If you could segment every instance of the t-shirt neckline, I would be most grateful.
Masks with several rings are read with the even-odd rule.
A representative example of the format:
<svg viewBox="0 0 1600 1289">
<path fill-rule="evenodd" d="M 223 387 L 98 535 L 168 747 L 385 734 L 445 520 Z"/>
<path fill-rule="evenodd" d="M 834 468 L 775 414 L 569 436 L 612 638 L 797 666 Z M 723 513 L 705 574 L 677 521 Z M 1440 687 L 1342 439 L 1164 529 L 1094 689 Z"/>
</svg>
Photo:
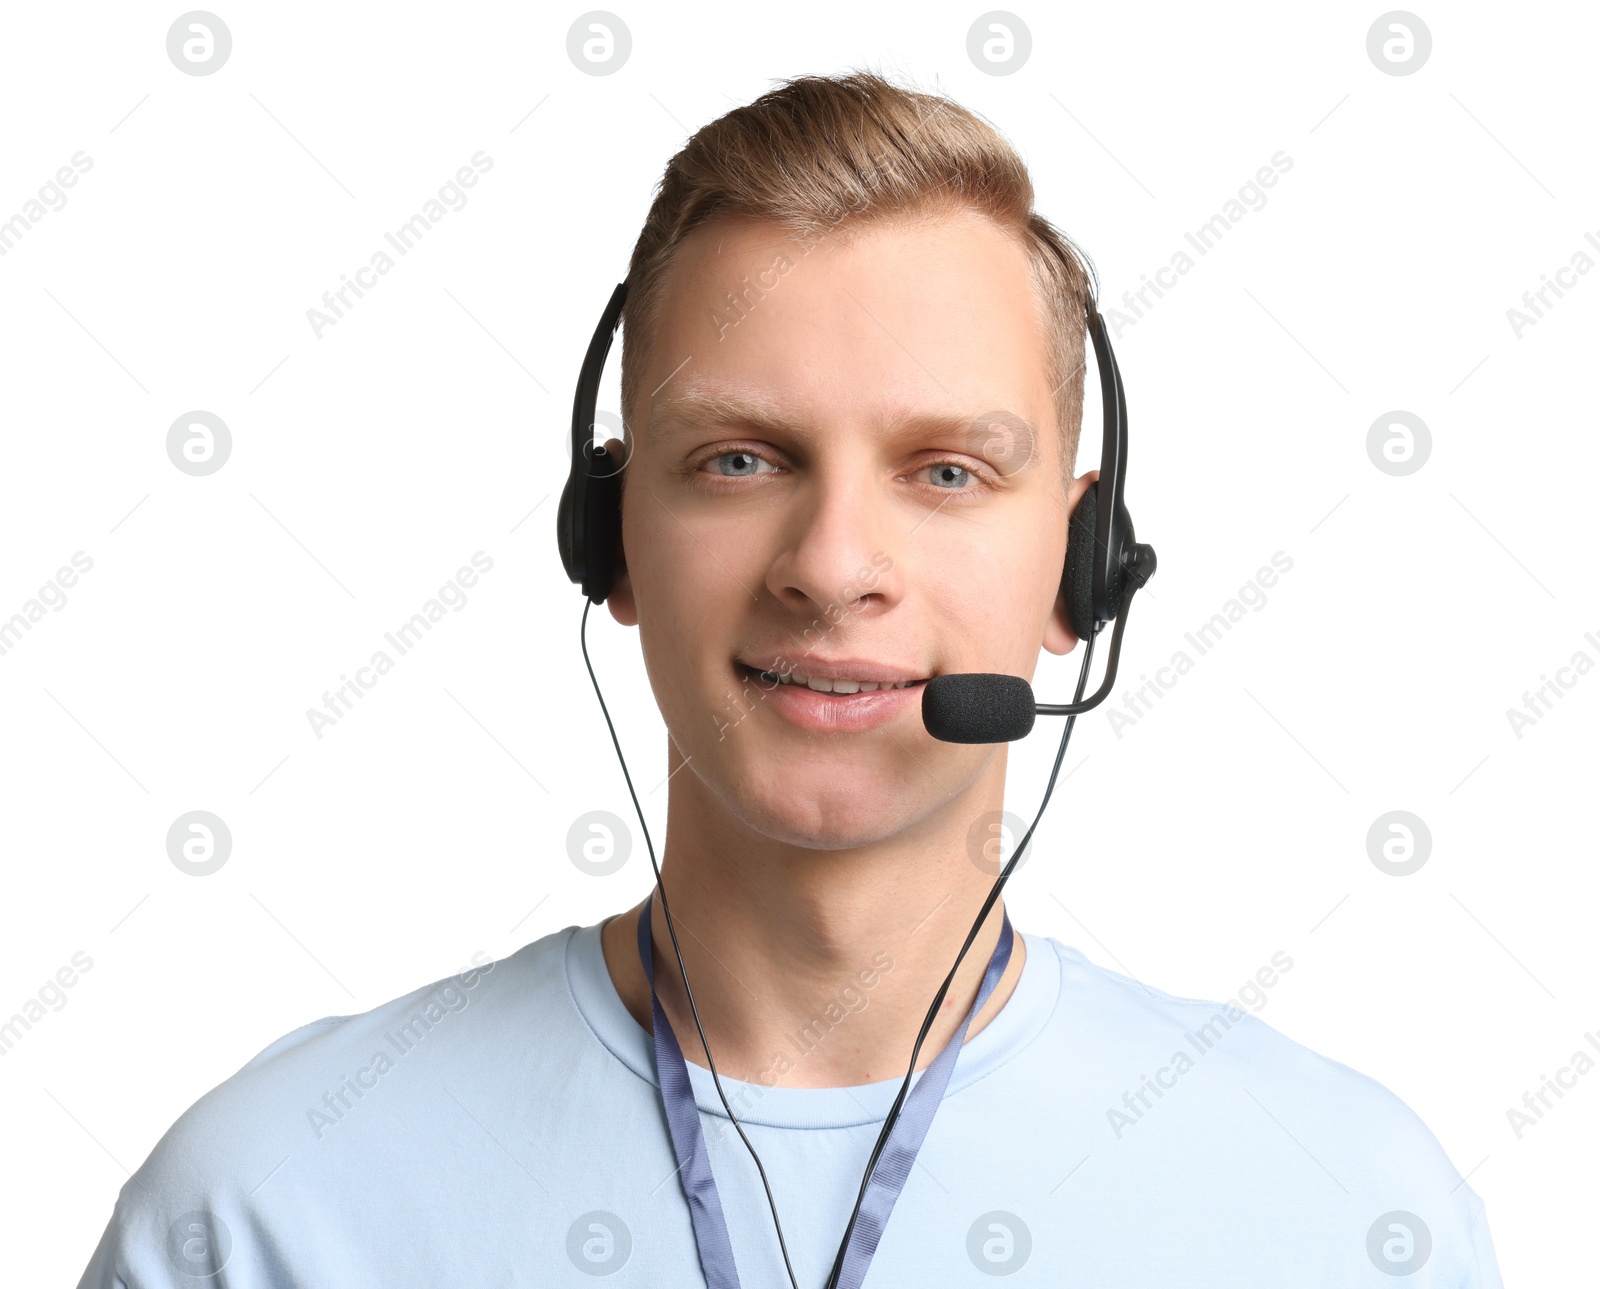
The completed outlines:
<svg viewBox="0 0 1600 1289">
<path fill-rule="evenodd" d="M 1027 953 L 1017 985 L 998 1014 L 963 1046 L 944 1097 L 948 1100 L 1000 1068 L 1036 1039 L 1055 1011 L 1062 989 L 1062 965 L 1052 940 L 1020 931 Z M 720 1083 L 741 1123 L 805 1129 L 846 1127 L 883 1122 L 904 1079 L 903 1074 L 882 1081 L 848 1087 L 771 1087 L 723 1076 Z M 571 929 L 565 952 L 565 971 L 570 994 L 578 1011 L 600 1044 L 638 1077 L 656 1086 L 652 1038 L 626 1008 L 606 967 L 600 937 L 602 923 Z M 724 1119 L 728 1118 L 709 1070 L 691 1062 L 686 1062 L 698 1108 Z M 913 1088 L 924 1071 L 919 1070 L 913 1080 Z"/>
</svg>

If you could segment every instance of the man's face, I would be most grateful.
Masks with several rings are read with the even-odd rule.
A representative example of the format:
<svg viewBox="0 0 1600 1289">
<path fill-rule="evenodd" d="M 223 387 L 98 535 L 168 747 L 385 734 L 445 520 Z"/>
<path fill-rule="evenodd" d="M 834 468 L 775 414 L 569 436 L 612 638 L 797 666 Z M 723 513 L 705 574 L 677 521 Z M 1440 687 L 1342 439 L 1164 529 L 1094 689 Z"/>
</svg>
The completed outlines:
<svg viewBox="0 0 1600 1289">
<path fill-rule="evenodd" d="M 683 243 L 665 281 L 660 319 L 631 420 L 636 445 L 625 470 L 622 552 L 626 567 L 607 603 L 619 623 L 637 625 L 654 694 L 686 768 L 733 817 L 764 836 L 824 850 L 871 844 L 952 808 L 981 775 L 1003 769 L 1003 747 L 942 744 L 923 730 L 918 683 L 946 672 L 987 671 L 1032 677 L 1041 647 L 1065 654 L 1075 643 L 1059 599 L 1068 514 L 1090 475 L 1064 493 L 1047 351 L 1024 250 L 981 215 L 959 213 L 869 224 L 815 243 L 809 253 L 772 222 L 719 218 L 697 228 Z M 835 680 L 880 687 L 827 693 L 795 677 Z"/>
</svg>

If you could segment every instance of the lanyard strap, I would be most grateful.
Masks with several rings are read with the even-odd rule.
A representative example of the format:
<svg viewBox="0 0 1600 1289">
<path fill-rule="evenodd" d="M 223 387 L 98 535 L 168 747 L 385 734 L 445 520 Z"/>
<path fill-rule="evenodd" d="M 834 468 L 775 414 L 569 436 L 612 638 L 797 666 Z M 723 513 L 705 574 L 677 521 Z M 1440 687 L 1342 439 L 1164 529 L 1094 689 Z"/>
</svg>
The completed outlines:
<svg viewBox="0 0 1600 1289">
<path fill-rule="evenodd" d="M 651 988 L 655 1061 L 662 1099 L 708 1289 L 740 1289 L 740 1281 L 690 1079 L 682 1052 L 654 989 L 650 917 L 653 898 L 645 903 L 638 922 L 638 947 L 644 971 Z M 1001 931 L 975 999 L 962 1025 L 913 1086 L 869 1181 L 843 1263 L 839 1289 L 859 1289 L 894 1206 L 943 1097 L 972 1020 L 990 996 L 1008 964 L 1013 945 L 1013 930 L 1003 906 Z"/>
</svg>

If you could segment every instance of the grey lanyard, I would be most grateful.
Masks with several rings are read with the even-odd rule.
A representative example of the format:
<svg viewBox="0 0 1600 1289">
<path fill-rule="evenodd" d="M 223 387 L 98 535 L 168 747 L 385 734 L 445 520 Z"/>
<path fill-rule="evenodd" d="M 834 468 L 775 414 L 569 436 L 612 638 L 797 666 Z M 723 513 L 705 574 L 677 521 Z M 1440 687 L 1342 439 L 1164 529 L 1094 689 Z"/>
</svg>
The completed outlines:
<svg viewBox="0 0 1600 1289">
<path fill-rule="evenodd" d="M 740 1289 L 740 1281 L 723 1210 L 709 1160 L 690 1077 L 678 1043 L 654 990 L 650 915 L 653 898 L 643 908 L 638 923 L 638 947 L 643 968 L 651 988 L 655 1061 L 662 1099 L 708 1289 Z M 1005 971 L 1013 945 L 1013 929 L 1003 909 L 1001 932 L 973 1003 L 962 1025 L 911 1090 L 869 1182 L 844 1260 L 838 1289 L 859 1289 L 896 1201 L 907 1180 L 917 1154 L 941 1102 L 970 1025 Z"/>
</svg>

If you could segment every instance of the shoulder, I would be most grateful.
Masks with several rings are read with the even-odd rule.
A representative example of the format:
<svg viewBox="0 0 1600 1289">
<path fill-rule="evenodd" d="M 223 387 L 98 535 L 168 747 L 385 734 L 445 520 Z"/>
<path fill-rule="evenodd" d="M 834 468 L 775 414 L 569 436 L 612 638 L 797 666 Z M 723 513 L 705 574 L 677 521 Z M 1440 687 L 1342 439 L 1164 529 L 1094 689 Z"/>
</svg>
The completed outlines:
<svg viewBox="0 0 1600 1289">
<path fill-rule="evenodd" d="M 1303 1141 L 1312 1136 L 1329 1144 L 1356 1171 L 1380 1170 L 1393 1181 L 1400 1172 L 1415 1180 L 1448 1177 L 1452 1185 L 1461 1179 L 1434 1134 L 1402 1099 L 1377 1080 L 1282 1033 L 1262 1017 L 1295 964 L 1287 953 L 1277 952 L 1230 997 L 1218 1001 L 1177 996 L 1089 961 L 1078 949 L 1049 938 L 1062 966 L 1064 998 L 1074 1013 L 1068 1023 L 1111 1069 L 1112 1084 L 1134 1090 L 1135 1102 L 1119 1111 L 1124 1116 L 1140 1115 L 1152 1098 L 1137 1099 L 1138 1088 L 1149 1085 L 1152 1092 L 1185 1084 L 1201 1094 L 1186 1099 L 1214 1115 L 1227 1106 L 1246 1120 L 1255 1118 Z"/>
<path fill-rule="evenodd" d="M 1128 1199 L 1151 1203 L 1166 1186 L 1171 1212 L 1205 1211 L 1221 1231 L 1244 1210 L 1288 1252 L 1337 1265 L 1352 1247 L 1388 1274 L 1402 1274 L 1379 1262 L 1405 1255 L 1431 1259 L 1428 1284 L 1498 1289 L 1500 1281 L 1482 1204 L 1422 1118 L 1381 1082 L 1287 1036 L 1261 1017 L 1295 962 L 1280 951 L 1226 1000 L 1182 998 L 1090 962 L 1079 951 L 1050 938 L 1063 971 L 1056 1062 L 1070 1071 L 1088 1124 L 1084 1141 L 1108 1161 L 1095 1178 L 1113 1196 L 1124 1182 Z"/>
<path fill-rule="evenodd" d="M 481 953 L 461 972 L 438 979 L 362 1013 L 318 1018 L 275 1039 L 223 1082 L 204 1094 L 174 1122 L 120 1192 L 113 1215 L 81 1285 L 85 1289 L 110 1289 L 123 1284 L 167 1284 L 178 1249 L 204 1250 L 234 1223 L 252 1224 L 292 1195 L 325 1190 L 331 1195 L 354 1179 L 394 1124 L 449 1089 L 465 1089 L 507 1060 L 533 1024 L 562 1033 L 558 1020 L 571 1003 L 565 977 L 565 950 L 574 926 L 544 936 L 503 959 L 489 961 Z M 180 1225 L 195 1231 L 174 1236 Z"/>
<path fill-rule="evenodd" d="M 547 935 L 503 959 L 490 960 L 480 952 L 462 971 L 437 979 L 361 1013 L 325 1017 L 296 1028 L 268 1044 L 231 1077 L 204 1095 L 176 1122 L 151 1156 L 158 1163 L 166 1153 L 199 1140 L 211 1145 L 222 1130 L 272 1138 L 285 1111 L 298 1107 L 292 1118 L 302 1132 L 315 1117 L 337 1121 L 343 1112 L 339 1105 L 400 1064 L 455 1065 L 476 1060 L 499 1040 L 499 1022 L 507 1013 L 547 1011 L 564 1001 L 563 949 L 573 927 Z M 326 1095 L 343 1086 L 345 1098 Z"/>
</svg>

